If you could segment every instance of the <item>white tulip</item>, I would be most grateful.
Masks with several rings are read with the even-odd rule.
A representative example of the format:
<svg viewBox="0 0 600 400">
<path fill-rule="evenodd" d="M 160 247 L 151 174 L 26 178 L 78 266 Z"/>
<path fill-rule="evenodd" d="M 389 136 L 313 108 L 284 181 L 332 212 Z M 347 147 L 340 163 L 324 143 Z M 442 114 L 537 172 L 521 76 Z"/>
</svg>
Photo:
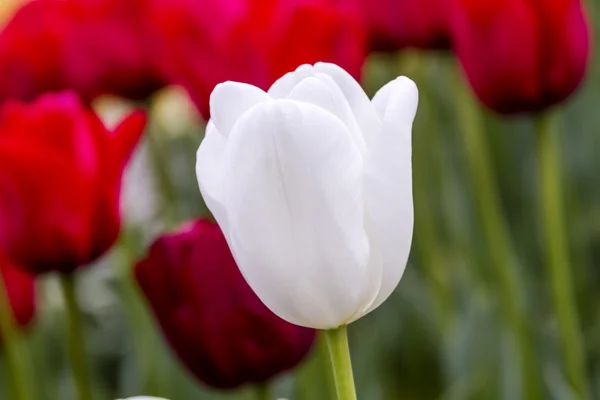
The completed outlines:
<svg viewBox="0 0 600 400">
<path fill-rule="evenodd" d="M 279 79 L 267 93 L 251 85 L 228 81 L 216 86 L 210 98 L 211 121 L 197 155 L 196 172 L 203 197 L 222 229 L 242 274 L 264 304 L 281 318 L 298 325 L 320 329 L 330 329 L 350 323 L 381 305 L 393 291 L 402 277 L 410 250 L 413 228 L 412 176 L 411 163 L 411 132 L 418 102 L 418 91 L 414 82 L 403 76 L 383 86 L 370 101 L 358 83 L 340 67 L 325 62 L 312 65 L 303 65 Z"/>
</svg>

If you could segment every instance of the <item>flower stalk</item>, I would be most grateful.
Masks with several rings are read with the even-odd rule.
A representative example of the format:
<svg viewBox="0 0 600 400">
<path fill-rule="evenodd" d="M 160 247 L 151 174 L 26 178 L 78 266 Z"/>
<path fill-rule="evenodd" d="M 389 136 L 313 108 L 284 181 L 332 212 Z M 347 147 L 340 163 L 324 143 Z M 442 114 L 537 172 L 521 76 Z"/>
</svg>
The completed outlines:
<svg viewBox="0 0 600 400">
<path fill-rule="evenodd" d="M 86 360 L 85 349 L 85 343 L 81 315 L 81 311 L 76 296 L 75 279 L 74 274 L 63 274 L 59 277 L 64 297 L 67 316 L 67 324 L 68 354 L 79 400 L 92 400 L 92 395 L 91 380 Z"/>
<path fill-rule="evenodd" d="M 502 215 L 502 209 L 490 155 L 481 131 L 481 123 L 479 119 L 477 105 L 472 97 L 467 93 L 460 79 L 456 79 L 457 85 L 457 94 L 458 116 L 461 125 L 460 130 L 473 185 L 476 205 L 491 263 L 497 281 L 502 313 L 508 327 L 514 336 L 520 361 L 520 368 L 523 397 L 530 400 L 542 400 L 540 375 L 536 363 L 532 330 L 528 322 L 524 293 L 519 272 L 517 255 L 510 237 L 508 225 Z"/>
<path fill-rule="evenodd" d="M 329 351 L 331 363 L 333 368 L 334 379 L 338 400 L 356 400 L 357 398 L 354 383 L 346 326 L 342 326 L 337 328 L 325 331 L 325 335 Z"/>
<path fill-rule="evenodd" d="M 0 330 L 7 367 L 9 380 L 11 383 L 16 400 L 28 400 L 32 399 L 30 391 L 31 384 L 28 381 L 32 375 L 27 372 L 25 361 L 19 351 L 19 335 L 17 331 L 4 280 L 0 272 Z"/>
<path fill-rule="evenodd" d="M 272 388 L 269 382 L 264 382 L 256 385 L 254 390 L 255 394 L 255 399 L 258 400 L 274 400 Z"/>
<path fill-rule="evenodd" d="M 177 190 L 170 173 L 168 161 L 168 148 L 166 143 L 163 143 L 164 140 L 160 137 L 160 133 L 156 128 L 155 124 L 151 124 L 148 130 L 147 139 L 148 151 L 151 159 L 155 182 L 159 190 L 160 196 L 162 197 L 164 217 L 168 225 L 172 225 L 178 221 L 180 217 L 178 213 L 177 204 Z"/>
<path fill-rule="evenodd" d="M 437 122 L 438 118 L 431 91 L 428 73 L 431 64 L 428 59 L 416 53 L 411 58 L 414 65 L 412 70 L 421 91 L 420 101 L 421 107 L 415 122 L 415 129 L 418 133 L 413 137 L 413 184 L 415 223 L 415 237 L 414 244 L 430 288 L 430 292 L 435 301 L 435 305 L 441 332 L 446 333 L 452 328 L 456 310 L 455 302 L 449 277 L 444 270 L 445 261 L 437 223 L 433 211 L 434 205 L 431 199 L 431 188 L 427 185 L 432 182 L 437 183 L 442 180 L 438 177 L 444 168 L 437 165 L 431 165 L 430 158 L 441 159 L 440 138 L 436 134 L 438 130 Z"/>
<path fill-rule="evenodd" d="M 563 191 L 560 164 L 560 147 L 559 132 L 556 128 L 551 112 L 538 115 L 536 120 L 539 184 L 539 208 L 541 212 L 541 226 L 549 283 L 551 288 L 562 348 L 566 375 L 570 383 L 581 399 L 589 399 L 588 387 L 585 369 L 585 360 L 582 338 L 573 288 L 573 281 L 571 270 L 563 211 L 562 196 Z"/>
</svg>

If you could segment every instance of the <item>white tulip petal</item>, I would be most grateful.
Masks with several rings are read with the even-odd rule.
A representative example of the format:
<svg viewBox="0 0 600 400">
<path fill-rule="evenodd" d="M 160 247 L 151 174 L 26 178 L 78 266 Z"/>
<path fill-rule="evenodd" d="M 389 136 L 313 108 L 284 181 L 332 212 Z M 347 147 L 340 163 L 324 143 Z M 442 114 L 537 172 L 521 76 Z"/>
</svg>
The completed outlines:
<svg viewBox="0 0 600 400">
<path fill-rule="evenodd" d="M 227 142 L 227 138 L 219 132 L 212 120 L 207 124 L 205 136 L 197 152 L 196 165 L 196 173 L 201 193 L 204 200 L 207 206 L 211 211 L 225 234 L 226 233 L 227 221 L 226 210 L 223 203 L 222 187 L 223 183 L 223 158 Z"/>
<path fill-rule="evenodd" d="M 400 113 L 403 115 L 397 115 L 398 118 L 414 119 L 418 104 L 418 91 L 413 81 L 404 76 L 401 76 L 382 87 L 375 95 L 372 102 L 379 117 L 383 121 L 387 113 Z M 398 105 L 397 109 L 390 108 L 390 98 L 393 94 L 397 98 L 393 101 L 404 103 Z"/>
<path fill-rule="evenodd" d="M 279 100 L 257 106 L 243 116 L 230 135 L 225 158 L 225 189 L 229 223 L 230 243 L 239 266 L 250 285 L 262 301 L 276 314 L 287 321 L 300 325 L 322 329 L 333 328 L 343 324 L 362 307 L 360 303 L 368 274 L 369 246 L 363 224 L 364 219 L 362 178 L 363 166 L 362 157 L 351 139 L 348 129 L 332 113 L 311 104 L 286 100 Z"/>
<path fill-rule="evenodd" d="M 268 91 L 268 93 L 272 98 L 279 99 L 286 98 L 295 86 L 304 79 L 313 76 L 314 74 L 313 66 L 308 64 L 303 64 L 294 71 L 287 73 L 276 81 L 273 84 Z"/>
<path fill-rule="evenodd" d="M 211 118 L 217 128 L 224 136 L 228 136 L 236 122 L 243 113 L 247 111 L 258 103 L 270 100 L 271 98 L 266 92 L 252 85 L 237 82 L 227 81 L 216 86 L 210 96 L 210 106 Z"/>
<path fill-rule="evenodd" d="M 391 84 L 392 83 L 397 81 L 395 80 L 390 82 L 378 90 L 373 97 L 372 103 L 376 111 L 379 118 L 383 121 L 387 109 L 390 96 L 396 86 Z"/>
<path fill-rule="evenodd" d="M 322 73 L 318 73 L 313 77 L 308 77 L 297 84 L 288 96 L 289 99 L 307 102 L 318 106 L 325 109 L 338 117 L 346 126 L 349 130 L 362 155 L 366 150 L 366 145 L 362 134 L 353 113 L 349 105 L 340 89 L 330 76 Z"/>
<path fill-rule="evenodd" d="M 374 140 L 374 134 L 380 131 L 381 122 L 377 115 L 373 105 L 368 97 L 358 82 L 342 68 L 334 64 L 328 63 L 317 63 L 314 67 L 315 73 L 323 73 L 330 76 L 340 88 L 351 108 L 368 146 L 372 144 Z"/>
<path fill-rule="evenodd" d="M 415 116 L 418 102 L 418 91 L 416 85 L 410 79 L 403 77 L 390 83 L 380 90 L 374 101 L 382 117 L 383 129 L 380 137 L 367 154 L 365 165 L 364 197 L 367 219 L 372 226 L 368 233 L 372 244 L 380 252 L 382 271 L 381 286 L 379 292 L 365 313 L 377 308 L 393 291 L 402 277 L 409 255 L 413 230 L 412 172 L 411 159 L 412 146 L 411 139 L 412 124 Z"/>
<path fill-rule="evenodd" d="M 382 288 L 383 272 L 383 256 L 380 242 L 377 233 L 375 224 L 369 219 L 368 210 L 366 210 L 364 224 L 369 242 L 370 257 L 368 269 L 369 273 L 365 281 L 361 299 L 360 301 L 361 307 L 355 311 L 355 314 L 351 317 L 349 322 L 353 322 L 372 310 L 372 306 L 378 298 Z"/>
</svg>

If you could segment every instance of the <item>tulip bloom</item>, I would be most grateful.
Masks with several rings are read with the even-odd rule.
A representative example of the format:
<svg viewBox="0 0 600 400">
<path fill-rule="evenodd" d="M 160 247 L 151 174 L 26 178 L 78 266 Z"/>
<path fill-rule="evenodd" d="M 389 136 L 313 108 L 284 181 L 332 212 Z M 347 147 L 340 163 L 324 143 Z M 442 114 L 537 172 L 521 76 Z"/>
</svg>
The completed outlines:
<svg viewBox="0 0 600 400">
<path fill-rule="evenodd" d="M 197 155 L 197 176 L 204 199 L 222 228 L 243 275 L 262 301 L 276 314 L 288 321 L 299 325 L 321 329 L 329 329 L 350 323 L 379 306 L 395 289 L 403 273 L 409 253 L 413 228 L 412 178 L 411 173 L 411 131 L 418 100 L 417 88 L 411 80 L 401 77 L 384 86 L 371 102 L 356 81 L 341 68 L 332 64 L 318 63 L 314 66 L 304 65 L 280 78 L 266 93 L 251 85 L 229 82 L 218 85 L 211 96 L 211 121 Z"/>
<path fill-rule="evenodd" d="M 135 269 L 135 275 L 169 344 L 182 362 L 197 378 L 209 385 L 220 388 L 233 388 L 243 384 L 265 382 L 277 374 L 296 366 L 309 352 L 316 333 L 312 330 L 295 326 L 280 319 L 265 307 L 248 286 L 237 267 L 221 231 L 217 224 L 208 220 L 198 220 L 176 233 L 163 236 L 153 244 L 146 259 L 139 262 Z"/>
<path fill-rule="evenodd" d="M 365 17 L 369 35 L 370 47 L 374 50 L 392 51 L 400 49 L 412 47 L 424 49 L 446 49 L 450 47 L 449 31 L 447 27 L 446 0 L 359 0 L 360 5 Z"/>
<path fill-rule="evenodd" d="M 116 241 L 120 228 L 119 198 L 122 171 L 144 128 L 145 116 L 140 112 L 134 112 L 113 131 L 107 130 L 95 114 L 83 106 L 73 93 L 47 94 L 31 104 L 7 102 L 0 112 L 0 227 L 0 246 L 19 265 L 36 274 L 52 271 L 69 272 L 98 258 Z"/>
<path fill-rule="evenodd" d="M 0 254 L 0 273 L 5 286 L 6 293 L 13 313 L 14 320 L 17 326 L 24 328 L 33 320 L 36 311 L 35 294 L 35 282 L 34 277 L 16 268 L 9 259 Z"/>
<path fill-rule="evenodd" d="M 154 50 L 151 25 L 147 21 L 145 10 L 146 0 L 33 0 L 20 8 L 0 33 L 0 99 L 15 98 L 28 101 L 47 91 L 74 90 L 87 102 L 102 94 L 112 94 L 135 99 L 143 99 L 164 84 L 156 61 L 159 57 Z"/>
<path fill-rule="evenodd" d="M 361 16 L 355 0 L 210 0 L 200 2 L 196 0 L 176 0 L 166 1 L 156 0 L 153 14 L 155 22 L 161 34 L 164 69 L 172 79 L 186 88 L 204 117 L 209 118 L 209 96 L 216 84 L 228 80 L 246 81 L 265 90 L 281 75 L 301 64 L 325 60 L 340 64 L 356 78 L 360 76 L 365 56 L 365 32 Z"/>
<path fill-rule="evenodd" d="M 585 74 L 590 52 L 589 29 L 580 0 L 539 1 L 535 0 L 456 0 L 452 2 L 451 20 L 453 45 L 468 79 L 475 93 L 486 106 L 500 113 L 536 112 L 566 99 L 580 84 Z"/>
</svg>

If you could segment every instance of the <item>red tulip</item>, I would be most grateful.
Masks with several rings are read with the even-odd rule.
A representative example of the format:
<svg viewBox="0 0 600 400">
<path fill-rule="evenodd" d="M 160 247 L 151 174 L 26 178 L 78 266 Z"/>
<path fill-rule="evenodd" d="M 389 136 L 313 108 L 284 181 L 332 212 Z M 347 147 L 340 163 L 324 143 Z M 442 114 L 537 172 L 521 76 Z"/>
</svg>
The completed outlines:
<svg viewBox="0 0 600 400">
<path fill-rule="evenodd" d="M 580 0 L 454 0 L 451 20 L 453 45 L 474 92 L 484 104 L 500 113 L 536 112 L 564 100 L 576 89 L 583 79 L 589 58 L 590 46 L 589 29 Z"/>
<path fill-rule="evenodd" d="M 309 352 L 315 336 L 315 330 L 296 326 L 282 320 L 271 312 L 257 297 L 242 276 L 232 256 L 225 239 L 218 225 L 208 220 L 198 220 L 179 232 L 161 237 L 152 246 L 147 258 L 138 263 L 135 270 L 137 280 L 150 305 L 166 339 L 183 364 L 199 379 L 209 385 L 220 388 L 232 388 L 246 383 L 267 381 L 274 376 L 297 365 Z"/>
<path fill-rule="evenodd" d="M 36 311 L 35 296 L 35 282 L 34 277 L 22 271 L 14 266 L 8 258 L 0 254 L 0 271 L 6 292 L 16 325 L 22 328 L 26 327 L 33 319 Z"/>
<path fill-rule="evenodd" d="M 11 258 L 31 272 L 37 274 L 50 271 L 71 272 L 77 267 L 93 261 L 105 252 L 116 240 L 120 229 L 119 200 L 121 177 L 124 167 L 144 128 L 145 116 L 140 112 L 134 112 L 113 131 L 108 131 L 94 113 L 83 106 L 73 93 L 48 94 L 31 104 L 7 102 L 0 113 L 0 228 L 0 244 Z"/>
<path fill-rule="evenodd" d="M 370 47 L 374 50 L 392 51 L 405 48 L 438 49 L 446 49 L 450 47 L 450 42 L 447 24 L 447 15 L 445 5 L 447 0 L 360 0 L 360 4 L 366 19 L 370 42 Z"/>
<path fill-rule="evenodd" d="M 86 102 L 101 94 L 113 94 L 135 99 L 142 99 L 164 84 L 157 66 L 151 27 L 146 18 L 145 0 L 33 0 L 18 10 L 0 34 L 0 99 L 14 98 L 32 100 L 43 92 L 67 89 L 76 91 Z"/>
<path fill-rule="evenodd" d="M 337 63 L 358 79 L 365 59 L 364 34 L 362 19 L 354 0 L 208 0 L 200 2 L 196 0 L 175 0 L 167 1 L 155 0 L 153 16 L 161 37 L 164 68 L 174 81 L 186 87 L 203 115 L 209 117 L 209 95 L 216 84 L 228 80 L 234 80 L 249 83 L 266 90 L 280 76 L 302 64 L 326 61 Z"/>
</svg>

